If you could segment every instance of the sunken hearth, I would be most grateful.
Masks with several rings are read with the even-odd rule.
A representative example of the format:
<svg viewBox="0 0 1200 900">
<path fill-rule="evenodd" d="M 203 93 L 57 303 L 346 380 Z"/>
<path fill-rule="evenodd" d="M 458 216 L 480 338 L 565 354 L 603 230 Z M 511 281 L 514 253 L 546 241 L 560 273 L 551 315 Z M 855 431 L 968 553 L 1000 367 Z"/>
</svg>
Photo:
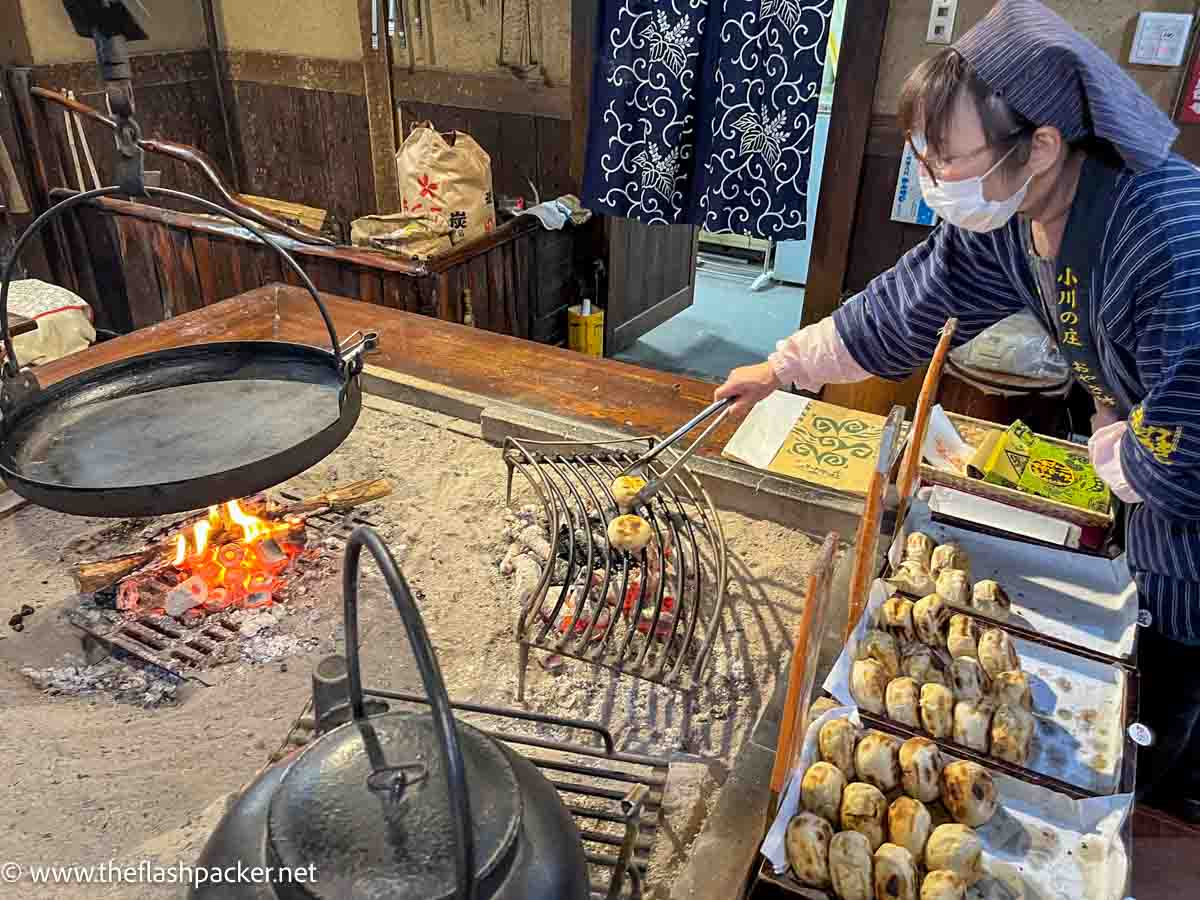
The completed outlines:
<svg viewBox="0 0 1200 900">
<path fill-rule="evenodd" d="M 306 499 L 282 491 L 277 497 L 262 495 L 223 504 L 179 521 L 142 531 L 143 547 L 133 552 L 76 563 L 72 572 L 81 596 L 78 607 L 67 612 L 67 620 L 84 634 L 84 645 L 112 658 L 94 663 L 28 671 L 29 676 L 47 692 L 68 694 L 104 692 L 147 705 L 173 698 L 172 686 L 189 679 L 205 684 L 203 670 L 241 660 L 263 664 L 316 648 L 318 639 L 284 633 L 277 627 L 295 594 L 306 595 L 309 582 L 332 576 L 351 530 L 360 525 L 376 525 L 357 508 L 392 492 L 387 480 L 369 480 L 349 484 Z"/>
</svg>

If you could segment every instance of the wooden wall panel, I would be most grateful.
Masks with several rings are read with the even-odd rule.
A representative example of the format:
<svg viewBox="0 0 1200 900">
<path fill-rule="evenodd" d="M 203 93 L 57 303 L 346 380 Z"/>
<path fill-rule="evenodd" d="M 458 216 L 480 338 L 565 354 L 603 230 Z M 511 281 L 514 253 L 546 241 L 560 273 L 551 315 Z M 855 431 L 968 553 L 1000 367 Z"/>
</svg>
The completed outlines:
<svg viewBox="0 0 1200 900">
<path fill-rule="evenodd" d="M 488 153 L 492 160 L 494 190 L 497 196 L 522 196 L 531 201 L 533 196 L 528 181 L 535 183 L 543 201 L 576 190 L 572 186 L 569 151 L 570 123 L 558 119 L 403 101 L 399 104 L 404 134 L 408 135 L 413 123 L 430 120 L 440 131 L 462 130 L 470 134 Z"/>
<path fill-rule="evenodd" d="M 180 51 L 135 57 L 133 61 L 137 119 L 145 137 L 172 141 L 196 147 L 209 155 L 224 174 L 232 173 L 217 94 L 217 84 L 208 51 Z M 53 90 L 73 90 L 80 101 L 103 110 L 105 102 L 96 65 L 89 62 L 38 66 L 32 70 L 34 84 Z M 183 164 L 161 157 L 146 155 L 146 169 L 162 171 L 162 186 L 212 196 L 200 177 Z M 112 184 L 116 151 L 111 131 L 98 123 L 85 122 L 83 127 L 102 182 Z M 63 112 L 55 108 L 48 116 L 56 137 L 61 138 L 65 130 Z M 73 162 L 69 155 L 65 161 L 67 180 L 56 184 L 79 188 Z M 82 154 L 80 159 L 90 188 L 90 175 Z"/>
<path fill-rule="evenodd" d="M 246 164 L 239 174 L 244 192 L 327 209 L 347 230 L 352 220 L 374 209 L 374 189 L 365 98 L 356 95 L 248 82 L 233 83 L 234 108 L 231 113 L 240 142 L 239 151 Z"/>
</svg>

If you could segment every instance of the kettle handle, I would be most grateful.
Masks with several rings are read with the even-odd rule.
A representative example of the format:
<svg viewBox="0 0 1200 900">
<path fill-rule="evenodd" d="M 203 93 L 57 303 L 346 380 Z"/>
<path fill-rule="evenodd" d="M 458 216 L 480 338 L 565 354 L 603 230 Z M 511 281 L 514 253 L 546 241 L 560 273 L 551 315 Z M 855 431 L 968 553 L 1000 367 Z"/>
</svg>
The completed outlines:
<svg viewBox="0 0 1200 900">
<path fill-rule="evenodd" d="M 375 560 L 391 592 L 394 604 L 402 619 L 430 704 L 434 726 L 440 740 L 442 760 L 446 773 L 451 815 L 455 832 L 456 900 L 473 900 L 475 894 L 473 837 L 471 829 L 470 801 L 466 783 L 465 766 L 449 699 L 437 660 L 412 593 L 396 561 L 376 531 L 366 526 L 359 526 L 352 533 L 347 543 L 343 569 L 344 627 L 349 695 L 353 719 L 358 722 L 366 718 L 361 678 L 358 635 L 358 580 L 361 552 L 365 546 Z"/>
</svg>

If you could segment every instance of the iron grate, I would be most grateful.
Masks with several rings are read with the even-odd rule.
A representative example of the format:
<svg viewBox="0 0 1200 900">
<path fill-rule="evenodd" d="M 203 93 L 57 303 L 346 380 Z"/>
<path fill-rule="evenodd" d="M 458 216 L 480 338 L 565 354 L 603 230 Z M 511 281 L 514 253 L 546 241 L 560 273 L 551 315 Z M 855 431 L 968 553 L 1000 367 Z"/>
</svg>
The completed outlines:
<svg viewBox="0 0 1200 900">
<path fill-rule="evenodd" d="M 548 523 L 552 557 L 543 567 L 539 584 L 522 606 L 516 628 L 519 645 L 517 700 L 523 700 L 529 652 L 532 648 L 576 659 L 676 689 L 685 695 L 684 741 L 688 741 L 692 701 L 720 623 L 726 584 L 726 548 L 722 526 L 709 496 L 694 474 L 683 465 L 664 485 L 659 494 L 636 512 L 649 522 L 653 535 L 650 545 L 635 558 L 611 547 L 607 535 L 607 523 L 620 512 L 609 486 L 620 470 L 637 458 L 629 451 L 630 440 L 592 444 L 522 441 L 508 437 L 502 451 L 507 467 L 507 502 L 512 505 L 513 475 L 519 471 L 535 493 Z M 673 459 L 647 464 L 646 478 L 661 478 L 678 453 L 668 450 Z M 565 556 L 566 574 L 557 584 L 556 572 Z M 657 556 L 660 577 L 650 576 Z"/>
</svg>

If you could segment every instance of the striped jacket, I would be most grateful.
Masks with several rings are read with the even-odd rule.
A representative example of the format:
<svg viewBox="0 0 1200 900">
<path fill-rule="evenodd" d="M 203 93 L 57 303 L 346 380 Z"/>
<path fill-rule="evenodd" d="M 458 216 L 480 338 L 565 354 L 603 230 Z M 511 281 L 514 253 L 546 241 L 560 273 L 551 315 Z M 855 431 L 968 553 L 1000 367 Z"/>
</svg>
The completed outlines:
<svg viewBox="0 0 1200 900">
<path fill-rule="evenodd" d="M 1124 171 L 1116 183 L 1117 202 L 1093 262 L 1090 310 L 1093 334 L 1106 380 L 1129 416 L 1129 428 L 1121 444 L 1121 461 L 1130 485 L 1144 501 L 1133 509 L 1128 528 L 1128 560 L 1143 600 L 1159 630 L 1173 639 L 1200 644 L 1200 169 L 1175 156 L 1147 172 Z M 856 360 L 867 372 L 899 380 L 929 361 L 946 318 L 959 318 L 956 342 L 961 344 L 1006 316 L 1027 307 L 1054 333 L 1040 299 L 1016 219 L 1001 229 L 987 234 L 972 233 L 944 224 L 833 314 L 838 332 Z"/>
</svg>

